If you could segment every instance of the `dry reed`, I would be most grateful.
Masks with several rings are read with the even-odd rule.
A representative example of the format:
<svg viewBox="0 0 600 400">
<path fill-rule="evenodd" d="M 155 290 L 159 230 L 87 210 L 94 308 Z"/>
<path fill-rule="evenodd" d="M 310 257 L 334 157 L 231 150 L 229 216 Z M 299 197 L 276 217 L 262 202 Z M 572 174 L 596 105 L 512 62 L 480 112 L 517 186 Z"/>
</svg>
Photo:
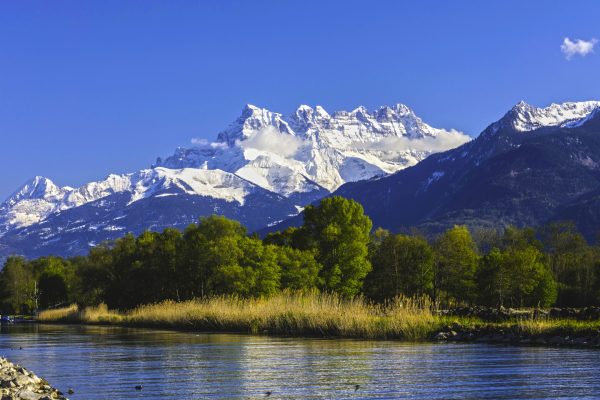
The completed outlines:
<svg viewBox="0 0 600 400">
<path fill-rule="evenodd" d="M 342 337 L 350 338 L 424 340 L 440 326 L 440 320 L 431 313 L 429 300 L 423 299 L 398 298 L 384 305 L 374 304 L 362 298 L 345 300 L 333 294 L 301 293 L 283 293 L 269 298 L 247 299 L 234 296 L 223 296 L 179 302 L 169 301 L 141 306 L 126 312 L 111 311 L 104 305 L 79 311 L 75 306 L 59 310 L 48 310 L 40 313 L 39 320 L 43 322 L 72 322 L 114 324 L 121 325 L 186 329 L 200 331 L 260 333 L 297 336 Z"/>
</svg>

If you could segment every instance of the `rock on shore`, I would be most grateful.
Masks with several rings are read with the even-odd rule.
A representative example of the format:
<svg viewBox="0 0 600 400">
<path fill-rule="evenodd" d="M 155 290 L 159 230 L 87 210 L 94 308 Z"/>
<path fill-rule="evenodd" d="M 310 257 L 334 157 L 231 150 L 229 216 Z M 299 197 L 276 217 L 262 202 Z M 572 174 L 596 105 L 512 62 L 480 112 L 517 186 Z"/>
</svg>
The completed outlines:
<svg viewBox="0 0 600 400">
<path fill-rule="evenodd" d="M 443 310 L 437 311 L 438 315 L 464 317 L 475 317 L 490 322 L 499 322 L 517 319 L 554 318 L 558 318 L 571 319 L 583 321 L 589 321 L 600 320 L 600 307 L 596 307 L 592 306 L 583 308 L 561 308 L 541 309 L 537 308 L 525 309 L 517 309 L 501 307 L 497 308 L 493 307 L 488 307 L 477 306 L 473 307 L 459 307 L 447 310 Z"/>
<path fill-rule="evenodd" d="M 66 399 L 61 392 L 49 385 L 48 382 L 22 367 L 14 364 L 5 358 L 0 356 L 0 400 L 7 400 L 19 399 L 28 400 L 55 400 Z"/>
<path fill-rule="evenodd" d="M 593 348 L 600 348 L 600 331 L 575 334 L 560 334 L 556 333 L 542 334 L 528 334 L 523 332 L 516 326 L 506 328 L 488 327 L 484 326 L 478 327 L 465 327 L 456 322 L 431 336 L 431 340 L 440 341 L 474 342 L 522 345 L 553 346 L 563 346 Z"/>
</svg>

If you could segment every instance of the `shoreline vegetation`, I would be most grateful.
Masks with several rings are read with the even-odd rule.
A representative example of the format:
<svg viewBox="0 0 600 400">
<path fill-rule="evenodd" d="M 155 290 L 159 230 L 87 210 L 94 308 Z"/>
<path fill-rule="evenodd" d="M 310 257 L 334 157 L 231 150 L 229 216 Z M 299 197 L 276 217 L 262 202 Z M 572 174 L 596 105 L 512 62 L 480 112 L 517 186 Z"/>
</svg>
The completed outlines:
<svg viewBox="0 0 600 400">
<path fill-rule="evenodd" d="M 523 345 L 574 346 L 600 348 L 600 320 L 580 320 L 572 318 L 553 317 L 546 311 L 517 313 L 528 317 L 508 317 L 504 320 L 495 322 L 472 316 L 447 315 L 436 311 L 428 298 L 417 299 L 399 297 L 384 304 L 373 303 L 360 297 L 348 301 L 334 294 L 312 293 L 283 293 L 267 298 L 246 299 L 235 296 L 224 296 L 180 302 L 170 301 L 140 306 L 125 312 L 110 310 L 104 305 L 80 309 L 75 305 L 59 309 L 42 311 L 37 318 L 40 323 L 89 324 L 181 330 L 199 332 L 218 332 L 303 337 L 365 339 L 374 340 L 487 342 Z"/>
<path fill-rule="evenodd" d="M 160 232 L 145 231 L 137 237 L 130 233 L 114 241 L 93 247 L 87 255 L 69 258 L 47 257 L 31 260 L 11 256 L 0 273 L 0 312 L 4 314 L 40 312 L 40 321 L 51 322 L 95 323 L 219 332 L 372 339 L 492 341 L 529 344 L 599 345 L 600 297 L 600 243 L 589 244 L 571 223 L 555 223 L 535 229 L 510 227 L 472 232 L 465 226 L 454 226 L 430 238 L 417 233 L 397 234 L 374 227 L 359 203 L 342 197 L 331 197 L 303 209 L 303 224 L 261 237 L 249 233 L 240 223 L 221 216 L 204 217 L 182 231 L 170 227 Z M 587 309 L 584 314 L 548 312 L 553 307 Z M 507 308 L 521 310 L 501 318 L 487 318 Z M 489 314 L 455 312 L 467 308 L 487 308 Z M 72 303 L 78 306 L 56 310 Z"/>
</svg>

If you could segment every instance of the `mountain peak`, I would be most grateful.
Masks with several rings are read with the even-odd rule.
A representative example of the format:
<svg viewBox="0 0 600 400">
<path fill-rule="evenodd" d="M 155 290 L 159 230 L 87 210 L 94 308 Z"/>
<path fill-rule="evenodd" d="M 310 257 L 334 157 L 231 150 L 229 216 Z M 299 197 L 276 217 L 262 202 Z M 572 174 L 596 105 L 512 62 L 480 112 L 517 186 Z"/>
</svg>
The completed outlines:
<svg viewBox="0 0 600 400">
<path fill-rule="evenodd" d="M 272 126 L 285 133 L 292 133 L 292 131 L 279 113 L 272 112 L 267 109 L 258 107 L 251 104 L 246 104 L 243 108 L 241 116 L 237 119 L 225 130 L 219 133 L 217 139 L 218 142 L 225 143 L 230 147 L 234 146 L 237 141 L 242 141 L 250 137 L 254 133 L 267 127 Z"/>
<path fill-rule="evenodd" d="M 403 104 L 399 103 L 397 103 L 394 107 L 395 112 L 399 115 L 402 116 L 410 115 L 413 116 L 415 115 L 413 110 L 407 106 Z"/>
<path fill-rule="evenodd" d="M 323 107 L 317 105 L 315 108 L 313 108 L 307 105 L 300 105 L 292 115 L 291 118 L 295 123 L 299 123 L 302 127 L 307 128 L 314 124 L 322 121 L 331 119 L 331 117 Z"/>
<path fill-rule="evenodd" d="M 245 104 L 242 110 L 241 115 L 240 117 L 244 117 L 247 118 L 253 115 L 253 114 L 262 112 L 267 110 L 254 105 L 249 103 L 248 103 L 246 104 Z"/>
<path fill-rule="evenodd" d="M 507 122 L 517 131 L 520 132 L 528 132 L 542 127 L 561 126 L 569 126 L 575 122 L 586 117 L 596 109 L 600 107 L 600 101 L 567 102 L 558 104 L 553 102 L 549 107 L 542 108 L 531 105 L 523 101 L 519 101 L 501 120 Z"/>
<path fill-rule="evenodd" d="M 42 176 L 35 176 L 27 181 L 16 191 L 8 198 L 7 203 L 15 203 L 22 200 L 31 199 L 43 199 L 59 195 L 62 193 L 62 189 L 49 179 Z"/>
<path fill-rule="evenodd" d="M 358 106 L 349 113 L 352 115 L 368 115 L 369 113 L 365 106 Z"/>
</svg>

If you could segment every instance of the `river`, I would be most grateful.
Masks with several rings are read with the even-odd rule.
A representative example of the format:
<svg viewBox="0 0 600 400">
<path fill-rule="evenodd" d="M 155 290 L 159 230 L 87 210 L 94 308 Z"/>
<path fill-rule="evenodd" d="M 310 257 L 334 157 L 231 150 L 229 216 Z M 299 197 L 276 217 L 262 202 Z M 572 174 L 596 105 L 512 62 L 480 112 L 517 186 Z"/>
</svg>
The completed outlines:
<svg viewBox="0 0 600 400">
<path fill-rule="evenodd" d="M 71 387 L 75 392 L 69 399 L 145 399 L 262 398 L 334 399 L 383 398 L 438 399 L 464 398 L 523 399 L 588 398 L 600 397 L 600 351 L 584 349 L 521 347 L 481 344 L 462 344 L 406 343 L 391 341 L 369 341 L 285 338 L 227 334 L 201 334 L 112 327 L 73 326 L 23 324 L 2 327 L 0 338 L 0 354 L 30 369 L 64 392 Z M 142 385 L 142 390 L 135 390 L 136 385 Z"/>
</svg>

